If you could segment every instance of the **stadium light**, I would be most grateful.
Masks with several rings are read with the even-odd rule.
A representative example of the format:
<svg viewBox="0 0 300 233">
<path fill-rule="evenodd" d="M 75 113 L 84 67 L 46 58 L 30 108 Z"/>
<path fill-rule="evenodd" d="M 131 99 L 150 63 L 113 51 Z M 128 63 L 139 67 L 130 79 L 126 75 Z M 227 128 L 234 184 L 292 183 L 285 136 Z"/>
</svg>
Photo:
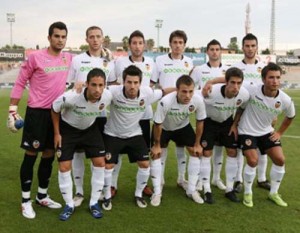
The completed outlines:
<svg viewBox="0 0 300 233">
<path fill-rule="evenodd" d="M 13 44 L 12 31 L 12 23 L 16 22 L 15 21 L 15 14 L 13 13 L 7 13 L 7 22 L 11 23 L 10 24 L 10 45 L 12 49 Z"/>
<path fill-rule="evenodd" d="M 160 47 L 159 42 L 159 35 L 160 29 L 162 26 L 163 20 L 159 19 L 156 19 L 155 24 L 156 29 L 157 27 L 157 51 L 159 51 L 159 45 Z"/>
</svg>

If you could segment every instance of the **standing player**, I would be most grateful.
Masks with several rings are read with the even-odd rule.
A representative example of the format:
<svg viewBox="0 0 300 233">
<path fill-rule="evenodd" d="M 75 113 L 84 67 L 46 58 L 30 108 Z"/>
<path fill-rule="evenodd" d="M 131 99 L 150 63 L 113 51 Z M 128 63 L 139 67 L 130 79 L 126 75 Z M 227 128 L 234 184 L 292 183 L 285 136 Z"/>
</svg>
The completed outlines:
<svg viewBox="0 0 300 233">
<path fill-rule="evenodd" d="M 229 67 L 221 63 L 221 46 L 220 42 L 214 39 L 210 41 L 207 45 L 207 53 L 209 60 L 207 63 L 196 67 L 192 70 L 190 74 L 194 81 L 196 86 L 200 88 L 204 87 L 205 83 L 210 80 L 217 77 L 223 77 L 225 73 L 228 68 Z M 223 162 L 223 157 L 222 146 L 218 145 L 214 145 L 213 150 L 213 173 L 212 184 L 218 187 L 220 189 L 225 191 L 226 187 L 223 183 L 220 176 Z M 198 186 L 197 189 L 202 190 L 201 174 L 200 174 Z"/>
<path fill-rule="evenodd" d="M 156 57 L 157 74 L 151 79 L 152 83 L 158 83 L 163 88 L 172 87 L 176 87 L 176 82 L 178 78 L 182 75 L 188 75 L 190 72 L 193 66 L 192 60 L 184 55 L 183 55 L 185 47 L 187 40 L 187 36 L 185 32 L 180 30 L 176 30 L 171 33 L 169 39 L 169 44 L 171 49 L 171 53 L 164 55 Z M 176 145 L 176 150 L 178 166 L 178 172 L 177 185 L 182 188 L 186 189 L 187 183 L 185 179 L 186 165 L 186 157 L 183 145 Z M 165 165 L 167 157 L 167 148 L 163 148 L 161 153 L 162 169 L 162 186 L 165 182 L 164 179 L 164 175 Z"/>
<path fill-rule="evenodd" d="M 98 200 L 104 184 L 105 154 L 105 150 L 101 132 L 96 121 L 96 117 L 100 115 L 110 103 L 112 99 L 111 93 L 105 89 L 106 81 L 105 73 L 101 69 L 95 68 L 87 74 L 86 88 L 79 94 L 74 90 L 70 90 L 62 95 L 54 101 L 52 109 L 52 117 L 54 129 L 54 144 L 57 150 L 61 150 L 57 154 L 59 165 L 59 172 L 58 174 L 60 190 L 66 203 L 64 210 L 59 216 L 60 220 L 65 221 L 69 219 L 74 211 L 73 191 L 73 187 L 71 175 L 72 159 L 76 148 L 84 149 L 87 158 L 90 158 L 93 163 L 91 181 L 91 196 L 89 206 L 91 213 L 94 218 L 102 218 L 102 211 L 98 204 Z"/>
<path fill-rule="evenodd" d="M 201 144 L 203 148 L 203 156 L 201 162 L 201 173 L 204 190 L 204 201 L 210 204 L 214 202 L 212 195 L 210 184 L 210 169 L 211 171 L 210 159 L 215 141 L 219 142 L 225 146 L 227 154 L 226 165 L 226 190 L 225 197 L 234 202 L 239 202 L 239 200 L 236 196 L 233 190 L 234 181 L 237 173 L 238 164 L 237 163 L 237 139 L 234 134 L 229 132 L 233 123 L 233 117 L 238 107 L 245 106 L 249 99 L 249 94 L 245 88 L 241 87 L 243 80 L 243 75 L 242 71 L 234 67 L 227 70 L 225 76 L 226 84 L 219 84 L 213 85 L 211 92 L 206 97 L 204 100 L 206 108 L 207 116 L 204 122 L 204 129 L 201 140 Z"/>
<path fill-rule="evenodd" d="M 150 80 L 156 72 L 155 64 L 152 58 L 147 57 L 143 56 L 145 48 L 145 40 L 144 36 L 142 32 L 137 30 L 137 31 L 132 32 L 129 38 L 129 47 L 131 54 L 131 56 L 121 57 L 116 60 L 115 67 L 115 73 L 118 81 L 122 83 L 122 74 L 125 68 L 131 65 L 135 65 L 141 70 L 143 74 L 143 78 L 140 86 L 150 86 Z M 150 120 L 153 116 L 153 112 L 150 104 L 146 109 L 145 113 L 139 123 L 142 129 L 144 139 L 145 139 L 148 148 L 150 148 Z M 112 198 L 116 194 L 118 177 L 120 170 L 122 162 L 122 158 L 121 155 L 114 169 L 112 176 Z M 147 185 L 144 190 L 144 194 L 152 196 L 152 191 Z"/>
<path fill-rule="evenodd" d="M 49 47 L 31 54 L 22 66 L 14 87 L 11 93 L 8 121 L 8 127 L 12 132 L 16 132 L 15 124 L 15 120 L 19 118 L 17 111 L 19 102 L 26 84 L 29 83 L 29 95 L 26 112 L 21 146 L 25 151 L 24 158 L 21 166 L 20 173 L 22 196 L 22 213 L 24 217 L 31 219 L 35 218 L 36 214 L 32 206 L 30 198 L 30 194 L 33 175 L 33 168 L 39 151 L 43 153 L 40 162 L 38 170 L 38 175 L 39 185 L 36 200 L 37 204 L 51 208 L 61 208 L 60 204 L 52 200 L 47 193 L 54 157 L 53 128 L 51 118 L 51 104 L 56 98 L 64 92 L 66 85 L 67 73 L 72 59 L 72 55 L 61 51 L 66 43 L 68 30 L 65 24 L 61 22 L 55 22 L 49 28 L 48 35 Z"/>
<path fill-rule="evenodd" d="M 177 92 L 174 92 L 167 95 L 158 103 L 156 112 L 154 118 L 153 138 L 154 144 L 151 150 L 152 157 L 155 159 L 161 157 L 162 148 L 167 148 L 169 141 L 171 140 L 178 144 L 185 146 L 189 152 L 190 155 L 188 167 L 188 186 L 186 192 L 187 196 L 194 200 L 197 203 L 202 204 L 203 200 L 196 190 L 196 186 L 200 170 L 200 160 L 199 158 L 202 154 L 202 149 L 200 145 L 200 140 L 203 130 L 203 121 L 206 117 L 205 106 L 202 98 L 198 95 L 194 95 L 195 86 L 191 77 L 187 75 L 182 75 L 176 82 Z M 160 186 L 161 182 L 158 182 L 154 187 L 155 192 L 151 202 L 152 205 L 156 206 L 160 205 L 161 199 L 161 191 Z M 190 123 L 190 115 L 195 113 L 196 117 L 196 135 Z M 160 171 L 157 171 L 158 174 L 152 174 L 156 177 L 161 177 Z"/>
<path fill-rule="evenodd" d="M 244 169 L 244 178 L 245 182 L 243 203 L 248 207 L 253 207 L 252 192 L 252 186 L 256 173 L 256 168 L 259 155 L 257 149 L 259 149 L 262 154 L 268 154 L 273 163 L 270 171 L 271 185 L 269 196 L 269 199 L 276 203 L 277 205 L 285 207 L 288 205 L 281 197 L 278 193 L 279 188 L 285 172 L 285 160 L 280 140 L 281 137 L 292 121 L 295 116 L 295 108 L 293 102 L 290 97 L 279 89 L 280 85 L 280 79 L 282 72 L 281 68 L 277 65 L 273 63 L 270 63 L 262 69 L 262 78 L 263 84 L 249 85 L 246 86 L 250 94 L 250 100 L 240 118 L 241 113 L 237 113 L 235 121 L 235 125 L 238 125 L 239 141 L 245 157 L 246 157 L 247 163 Z M 272 126 L 273 119 L 282 113 L 284 111 L 285 116 L 278 130 L 274 130 Z"/>
<path fill-rule="evenodd" d="M 107 78 L 107 83 L 111 84 L 117 81 L 114 72 L 114 64 L 111 57 L 110 51 L 102 47 L 103 43 L 103 32 L 101 28 L 97 26 L 90 26 L 86 31 L 86 41 L 89 46 L 89 50 L 77 56 L 73 59 L 68 77 L 68 82 L 75 83 L 75 88 L 80 89 L 82 88 L 86 81 L 88 72 L 94 68 L 98 68 L 102 69 L 105 73 Z M 85 165 L 84 162 L 84 152 L 77 150 L 74 155 L 72 170 L 73 170 L 74 181 L 76 189 L 76 194 L 74 198 L 75 207 L 79 207 L 84 199 L 84 194 L 83 185 Z M 101 115 L 97 118 L 97 122 L 102 133 L 106 120 L 106 111 L 103 111 Z"/>
<path fill-rule="evenodd" d="M 238 68 L 242 70 L 244 74 L 244 80 L 243 85 L 252 84 L 261 84 L 262 82 L 261 75 L 261 71 L 265 64 L 257 60 L 256 57 L 258 49 L 258 42 L 257 37 L 250 33 L 245 36 L 242 41 L 242 47 L 244 54 L 244 59 L 240 62 L 234 65 L 233 66 Z M 267 160 L 267 156 L 268 155 L 264 154 L 259 156 L 258 163 L 258 186 L 265 189 L 270 190 L 270 183 L 266 180 Z M 242 174 L 243 170 L 244 158 L 240 150 L 238 150 L 238 174 L 236 180 L 235 189 L 238 193 L 242 191 L 243 184 Z"/>
</svg>

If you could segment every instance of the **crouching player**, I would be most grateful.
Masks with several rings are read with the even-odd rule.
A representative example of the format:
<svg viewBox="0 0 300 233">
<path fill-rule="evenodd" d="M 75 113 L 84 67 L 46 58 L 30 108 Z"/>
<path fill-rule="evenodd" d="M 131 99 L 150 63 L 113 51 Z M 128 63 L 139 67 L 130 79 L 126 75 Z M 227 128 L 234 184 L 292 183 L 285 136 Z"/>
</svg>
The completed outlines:
<svg viewBox="0 0 300 233">
<path fill-rule="evenodd" d="M 191 77 L 187 75 L 183 75 L 177 80 L 176 84 L 177 92 L 174 92 L 167 95 L 158 103 L 156 112 L 154 117 L 153 138 L 154 144 L 151 150 L 151 154 L 154 161 L 160 161 L 160 159 L 162 148 L 167 148 L 169 141 L 173 140 L 177 145 L 185 145 L 190 155 L 188 167 L 188 187 L 186 191 L 187 196 L 189 197 L 197 203 L 202 204 L 203 200 L 196 190 L 196 186 L 200 171 L 200 157 L 202 154 L 202 148 L 200 145 L 200 140 L 203 129 L 203 121 L 206 117 L 205 105 L 202 98 L 198 95 L 194 95 L 194 83 Z M 153 183 L 154 189 L 154 193 L 151 199 L 151 204 L 155 206 L 159 205 L 161 200 L 161 187 L 160 189 L 161 166 L 154 170 L 158 174 L 151 174 L 152 177 L 156 177 L 157 181 Z M 196 135 L 190 123 L 189 116 L 194 113 L 196 114 Z M 153 161 L 152 166 L 155 164 Z"/>
<path fill-rule="evenodd" d="M 95 68 L 89 72 L 87 76 L 86 87 L 82 92 L 78 94 L 74 91 L 67 92 L 54 101 L 52 108 L 52 117 L 54 128 L 54 142 L 59 163 L 59 187 L 66 205 L 59 217 L 63 221 L 68 220 L 74 211 L 73 190 L 73 185 L 71 175 L 71 171 L 73 155 L 77 148 L 85 151 L 86 157 L 91 159 L 93 163 L 91 181 L 91 196 L 89 206 L 90 212 L 94 218 L 102 218 L 102 210 L 98 204 L 98 200 L 104 184 L 105 154 L 105 150 L 102 135 L 95 119 L 105 110 L 106 106 L 110 104 L 112 97 L 111 93 L 105 89 L 106 78 L 105 74 L 101 69 Z"/>
</svg>

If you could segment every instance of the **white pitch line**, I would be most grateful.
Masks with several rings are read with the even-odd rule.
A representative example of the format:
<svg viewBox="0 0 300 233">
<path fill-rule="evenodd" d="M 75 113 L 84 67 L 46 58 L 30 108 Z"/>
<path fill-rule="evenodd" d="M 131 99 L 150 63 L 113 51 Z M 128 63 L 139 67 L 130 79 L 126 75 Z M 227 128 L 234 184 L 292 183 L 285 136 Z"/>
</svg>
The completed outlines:
<svg viewBox="0 0 300 233">
<path fill-rule="evenodd" d="M 300 136 L 286 135 L 282 135 L 282 137 L 292 138 L 299 139 L 300 139 Z"/>
</svg>

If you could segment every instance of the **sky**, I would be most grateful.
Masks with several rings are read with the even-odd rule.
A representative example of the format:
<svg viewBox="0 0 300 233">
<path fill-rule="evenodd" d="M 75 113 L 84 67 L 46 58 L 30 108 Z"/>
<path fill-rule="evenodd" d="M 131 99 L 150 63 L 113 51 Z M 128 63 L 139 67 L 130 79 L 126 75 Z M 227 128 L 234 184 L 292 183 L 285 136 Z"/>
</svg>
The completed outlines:
<svg viewBox="0 0 300 233">
<path fill-rule="evenodd" d="M 0 47 L 10 44 L 10 25 L 7 21 L 7 13 L 15 13 L 15 21 L 12 25 L 13 44 L 21 45 L 27 48 L 35 48 L 38 44 L 40 48 L 48 46 L 47 35 L 50 24 L 56 21 L 63 21 L 67 25 L 69 32 L 67 46 L 75 48 L 85 43 L 85 30 L 92 25 L 100 26 L 104 30 L 104 35 L 108 35 L 113 42 L 121 41 L 124 36 L 128 36 L 135 30 L 141 30 L 144 34 L 146 39 L 152 38 L 157 43 L 158 32 L 155 23 L 155 19 L 162 19 L 163 23 L 159 33 L 159 44 L 168 47 L 168 39 L 171 32 L 178 29 L 186 31 L 188 37 L 187 46 L 192 47 L 204 47 L 210 40 L 215 39 L 219 40 L 224 48 L 228 46 L 231 37 L 237 37 L 239 46 L 245 33 L 246 5 L 250 3 L 251 32 L 257 36 L 260 50 L 269 47 L 271 10 L 271 0 L 186 0 L 182 1 L 174 0 L 112 0 L 108 1 L 100 0 L 12 0 L 0 0 Z M 276 9 L 275 48 L 279 50 L 292 50 L 300 47 L 300 4 L 299 0 L 276 0 Z"/>
</svg>

